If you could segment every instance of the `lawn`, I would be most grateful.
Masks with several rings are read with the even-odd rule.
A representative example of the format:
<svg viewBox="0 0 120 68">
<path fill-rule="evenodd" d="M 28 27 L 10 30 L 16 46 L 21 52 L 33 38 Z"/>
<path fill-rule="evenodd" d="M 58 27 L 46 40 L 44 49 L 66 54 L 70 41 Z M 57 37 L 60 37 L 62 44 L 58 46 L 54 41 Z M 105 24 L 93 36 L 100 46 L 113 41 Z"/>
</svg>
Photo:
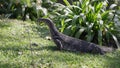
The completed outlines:
<svg viewBox="0 0 120 68">
<path fill-rule="evenodd" d="M 115 50 L 117 51 L 110 53 L 105 54 L 107 55 L 96 55 L 83 53 L 64 51 L 64 50 L 62 51 L 56 50 L 56 46 L 55 45 L 51 40 L 47 40 L 46 37 L 46 36 L 50 36 L 49 31 L 47 27 L 48 26 L 42 25 L 36 25 L 36 23 L 31 21 L 12 20 L 9 19 L 2 19 L 4 20 L 0 20 L 0 68 L 120 68 L 120 50 Z M 36 46 L 30 45 L 34 43 L 38 45 L 39 46 Z"/>
</svg>

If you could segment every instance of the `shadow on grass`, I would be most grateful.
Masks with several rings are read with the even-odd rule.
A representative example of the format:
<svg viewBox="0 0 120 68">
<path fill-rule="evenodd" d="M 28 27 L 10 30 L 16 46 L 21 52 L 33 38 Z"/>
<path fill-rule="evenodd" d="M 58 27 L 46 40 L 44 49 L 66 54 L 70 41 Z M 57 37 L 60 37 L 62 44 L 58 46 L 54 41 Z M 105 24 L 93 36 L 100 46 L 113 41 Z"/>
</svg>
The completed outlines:
<svg viewBox="0 0 120 68">
<path fill-rule="evenodd" d="M 55 46 L 46 46 L 40 49 L 40 50 L 44 49 L 42 50 L 46 49 L 49 50 L 53 52 L 57 51 L 61 52 L 60 56 L 59 54 L 55 55 L 49 55 L 51 54 L 46 55 L 46 58 L 51 56 L 52 59 L 53 57 L 55 58 L 51 60 L 56 61 L 62 62 L 71 61 L 76 61 L 73 59 L 79 59 L 79 57 L 84 57 L 84 59 L 89 57 L 93 57 L 98 58 L 98 60 L 101 62 L 99 63 L 103 62 L 101 63 L 105 63 L 104 64 L 103 68 L 120 68 L 120 51 L 115 51 L 115 52 L 103 55 L 96 55 L 90 54 L 86 53 L 88 54 L 77 52 L 73 52 L 64 50 L 60 51 L 56 49 L 58 48 Z M 70 55 L 74 54 L 74 56 L 80 56 L 78 57 L 72 57 L 74 58 L 64 57 L 67 56 L 62 54 L 62 53 L 67 54 L 70 56 Z M 78 61 L 79 60 L 75 60 L 79 63 L 80 60 Z M 100 60 L 102 59 L 104 59 L 104 61 L 102 61 Z M 94 62 L 93 60 L 92 62 Z M 45 56 L 44 57 L 45 59 Z M 101 58 L 101 59 L 100 59 L 99 58 Z"/>
<path fill-rule="evenodd" d="M 0 46 L 0 50 L 5 51 L 9 51 L 10 50 L 14 51 L 18 51 L 31 50 L 30 45 L 26 44 L 22 45 L 24 44 L 17 45 L 16 47 L 16 44 L 9 44 L 11 45 L 8 44 L 6 45 Z M 37 45 L 39 46 L 32 46 L 32 50 L 37 51 L 46 50 L 50 51 L 48 50 L 53 51 L 57 51 L 58 50 L 56 46 L 43 46 Z"/>
<path fill-rule="evenodd" d="M 93 59 L 95 58 L 94 57 L 98 59 L 100 61 L 101 64 L 101 62 L 105 65 L 101 66 L 104 68 L 120 68 L 120 51 L 112 52 L 114 53 L 109 53 L 109 55 L 105 54 L 107 55 L 96 55 L 90 54 L 86 53 L 88 54 L 77 52 L 66 51 L 64 50 L 60 51 L 55 48 L 57 47 L 51 46 L 49 46 L 42 48 L 45 49 L 52 51 L 54 53 L 52 54 L 53 55 L 49 54 L 45 56 L 43 55 L 44 58 L 50 57 L 54 59 L 51 60 L 55 61 L 64 63 L 62 62 L 67 62 L 71 61 L 69 62 L 73 61 L 73 63 L 83 63 L 78 61 L 86 61 L 86 57 L 87 58 L 93 58 L 92 59 L 91 60 L 92 61 L 94 64 L 94 60 L 93 60 L 92 60 Z M 59 54 L 55 54 L 54 52 L 57 51 L 62 52 Z M 84 59 L 79 58 L 81 57 L 84 57 Z M 103 61 L 101 61 L 101 59 L 105 60 Z M 97 63 L 98 65 L 99 63 L 99 62 Z M 71 57 L 72 56 L 74 57 Z M 76 60 L 77 59 L 79 60 Z"/>
</svg>

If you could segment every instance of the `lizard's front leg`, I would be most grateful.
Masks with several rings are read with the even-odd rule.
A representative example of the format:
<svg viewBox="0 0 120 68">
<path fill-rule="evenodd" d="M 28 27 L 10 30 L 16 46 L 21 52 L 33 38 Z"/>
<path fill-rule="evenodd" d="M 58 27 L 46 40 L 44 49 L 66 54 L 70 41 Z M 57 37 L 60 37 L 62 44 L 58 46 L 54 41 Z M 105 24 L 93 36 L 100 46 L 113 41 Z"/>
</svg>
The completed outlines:
<svg viewBox="0 0 120 68">
<path fill-rule="evenodd" d="M 60 40 L 56 39 L 54 41 L 60 51 L 61 50 L 63 49 L 63 46 Z"/>
</svg>

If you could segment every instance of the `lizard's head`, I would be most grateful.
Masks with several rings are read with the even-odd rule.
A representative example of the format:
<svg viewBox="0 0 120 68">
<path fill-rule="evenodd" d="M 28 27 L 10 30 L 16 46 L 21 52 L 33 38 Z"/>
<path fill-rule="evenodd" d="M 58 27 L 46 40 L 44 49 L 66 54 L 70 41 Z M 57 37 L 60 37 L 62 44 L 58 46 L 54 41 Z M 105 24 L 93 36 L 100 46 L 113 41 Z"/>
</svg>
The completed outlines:
<svg viewBox="0 0 120 68">
<path fill-rule="evenodd" d="M 40 23 L 44 21 L 43 18 L 39 18 L 38 20 L 37 18 L 37 22 L 41 22 Z"/>
<path fill-rule="evenodd" d="M 52 20 L 51 20 L 47 18 L 41 18 L 37 19 L 37 22 L 41 22 L 39 23 L 44 22 L 48 24 L 52 23 Z"/>
</svg>

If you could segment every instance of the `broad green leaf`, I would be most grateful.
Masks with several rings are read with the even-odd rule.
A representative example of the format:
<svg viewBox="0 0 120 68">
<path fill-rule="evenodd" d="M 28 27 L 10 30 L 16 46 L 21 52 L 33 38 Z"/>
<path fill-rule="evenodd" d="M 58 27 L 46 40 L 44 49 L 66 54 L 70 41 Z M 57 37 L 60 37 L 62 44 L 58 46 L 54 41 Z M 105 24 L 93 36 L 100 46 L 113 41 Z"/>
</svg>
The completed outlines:
<svg viewBox="0 0 120 68">
<path fill-rule="evenodd" d="M 61 24 L 62 27 L 60 32 L 63 32 L 65 28 L 65 24 L 64 19 L 62 19 Z"/>
<path fill-rule="evenodd" d="M 97 5 L 94 6 L 96 6 L 95 11 L 96 13 L 100 12 L 101 8 L 103 7 L 103 3 L 102 2 Z"/>
<path fill-rule="evenodd" d="M 69 7 L 74 7 L 74 9 L 83 10 L 78 6 L 72 5 Z"/>
<path fill-rule="evenodd" d="M 120 48 L 120 42 L 119 44 L 118 40 L 116 36 L 112 34 L 112 36 L 118 48 Z"/>
<path fill-rule="evenodd" d="M 94 34 L 92 29 L 94 24 L 95 23 L 88 23 L 87 25 L 88 29 L 87 27 L 87 34 L 88 32 L 87 36 L 86 34 L 87 40 L 88 41 L 90 42 L 92 39 L 93 41 L 93 38 Z"/>
<path fill-rule="evenodd" d="M 63 0 L 66 5 L 69 6 L 70 4 L 67 0 Z"/>
<path fill-rule="evenodd" d="M 107 19 L 109 15 L 109 11 L 106 11 L 101 14 L 102 20 L 106 20 Z"/>
<path fill-rule="evenodd" d="M 72 25 L 75 25 L 76 24 L 78 19 L 79 19 L 79 15 L 75 15 L 72 20 Z"/>
<path fill-rule="evenodd" d="M 112 9 L 116 7 L 118 5 L 116 4 L 112 4 L 111 6 L 110 4 L 110 9 Z"/>
<path fill-rule="evenodd" d="M 72 19 L 66 19 L 65 21 L 66 23 L 72 21 Z"/>
<path fill-rule="evenodd" d="M 79 38 L 81 34 L 85 31 L 85 28 L 80 28 L 79 30 L 75 35 L 76 38 Z"/>
<path fill-rule="evenodd" d="M 94 34 L 92 33 L 90 33 L 86 35 L 87 39 L 86 40 L 90 42 L 91 41 L 93 40 Z"/>
</svg>

